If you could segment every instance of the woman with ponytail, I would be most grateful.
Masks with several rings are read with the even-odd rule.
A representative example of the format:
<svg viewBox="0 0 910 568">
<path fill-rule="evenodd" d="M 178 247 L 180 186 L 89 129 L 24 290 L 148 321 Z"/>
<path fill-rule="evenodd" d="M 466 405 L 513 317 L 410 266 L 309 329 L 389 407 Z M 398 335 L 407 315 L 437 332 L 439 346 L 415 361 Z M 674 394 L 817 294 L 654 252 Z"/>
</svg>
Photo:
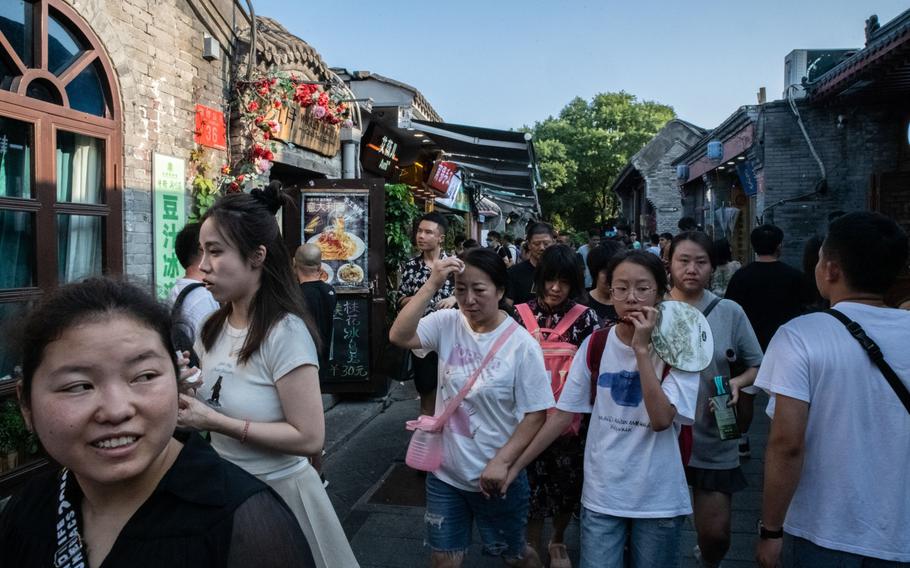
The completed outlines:
<svg viewBox="0 0 910 568">
<path fill-rule="evenodd" d="M 282 240 L 274 214 L 290 200 L 281 193 L 281 184 L 275 181 L 265 189 L 223 196 L 205 213 L 200 231 L 202 281 L 223 306 L 208 318 L 194 347 L 199 356 L 204 382 L 194 397 L 180 395 L 179 426 L 211 432 L 212 446 L 224 457 L 271 486 L 292 509 L 309 543 L 318 566 L 354 566 L 358 565 L 319 477 L 305 456 L 321 453 L 324 441 L 324 418 L 318 374 L 317 333 L 304 304 L 291 270 L 290 256 Z"/>
<path fill-rule="evenodd" d="M 444 454 L 440 468 L 427 475 L 425 528 L 433 567 L 459 567 L 471 542 L 472 527 L 475 523 L 487 553 L 502 557 L 508 566 L 541 566 L 539 558 L 525 538 L 529 498 L 527 477 L 522 473 L 506 491 L 504 485 L 510 466 L 521 453 L 546 419 L 546 410 L 554 403 L 541 348 L 533 338 L 508 315 L 504 297 L 507 280 L 506 267 L 495 251 L 477 248 L 466 252 L 461 259 L 450 257 L 435 262 L 428 280 L 402 309 L 390 331 L 390 340 L 399 347 L 437 352 L 439 356 L 439 380 L 436 399 L 436 416 L 458 394 L 491 351 L 495 354 L 481 370 L 477 380 L 443 428 Z M 452 277 L 459 310 L 438 310 L 422 318 L 434 294 Z"/>
</svg>

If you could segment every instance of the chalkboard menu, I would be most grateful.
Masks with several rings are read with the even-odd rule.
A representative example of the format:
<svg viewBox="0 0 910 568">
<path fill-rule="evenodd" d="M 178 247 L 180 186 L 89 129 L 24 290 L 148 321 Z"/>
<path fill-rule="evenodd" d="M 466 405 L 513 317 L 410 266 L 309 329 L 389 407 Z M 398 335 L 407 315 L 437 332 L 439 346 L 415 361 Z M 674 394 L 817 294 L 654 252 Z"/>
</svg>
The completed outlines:
<svg viewBox="0 0 910 568">
<path fill-rule="evenodd" d="M 367 380 L 369 376 L 370 363 L 369 319 L 370 297 L 339 293 L 333 319 L 333 334 L 329 356 L 329 367 L 325 377 L 325 381 L 338 381 Z"/>
<path fill-rule="evenodd" d="M 362 289 L 369 286 L 368 257 L 368 194 L 338 193 L 313 193 L 309 192 L 303 195 L 303 230 L 302 241 L 318 245 L 322 252 L 322 266 L 321 275 L 323 280 L 339 289 Z"/>
</svg>

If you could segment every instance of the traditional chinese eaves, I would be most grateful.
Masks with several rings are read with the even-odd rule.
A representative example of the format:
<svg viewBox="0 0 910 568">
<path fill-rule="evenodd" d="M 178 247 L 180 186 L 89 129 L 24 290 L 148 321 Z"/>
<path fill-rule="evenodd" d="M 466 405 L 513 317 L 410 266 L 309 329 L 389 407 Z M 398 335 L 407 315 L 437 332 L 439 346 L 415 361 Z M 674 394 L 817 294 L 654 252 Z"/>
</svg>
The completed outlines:
<svg viewBox="0 0 910 568">
<path fill-rule="evenodd" d="M 272 18 L 257 16 L 257 63 L 260 68 L 268 68 L 275 67 L 285 70 L 293 70 L 308 71 L 312 79 L 326 81 L 332 76 L 329 68 L 315 49 L 303 40 L 292 34 L 283 26 Z M 248 42 L 249 30 L 244 30 L 238 34 Z"/>
</svg>

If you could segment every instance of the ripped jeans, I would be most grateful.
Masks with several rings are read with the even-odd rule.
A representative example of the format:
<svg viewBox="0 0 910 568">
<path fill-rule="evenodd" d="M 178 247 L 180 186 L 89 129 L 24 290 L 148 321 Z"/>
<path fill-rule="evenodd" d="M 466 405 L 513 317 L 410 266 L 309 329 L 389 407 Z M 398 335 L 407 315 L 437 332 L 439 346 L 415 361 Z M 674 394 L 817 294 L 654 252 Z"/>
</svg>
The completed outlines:
<svg viewBox="0 0 910 568">
<path fill-rule="evenodd" d="M 665 518 L 624 518 L 596 512 L 582 506 L 580 568 L 621 568 L 626 565 L 635 568 L 674 568 L 678 566 L 680 553 L 679 546 L 685 516 Z M 631 558 L 625 561 L 623 551 L 628 537 Z"/>
<path fill-rule="evenodd" d="M 430 473 L 426 476 L 426 499 L 427 505 L 425 519 L 427 542 L 433 551 L 456 553 L 465 551 L 471 545 L 472 524 L 476 523 L 483 545 L 484 554 L 503 557 L 508 560 L 519 558 L 525 547 L 525 534 L 529 502 L 529 488 L 526 474 L 522 472 L 510 486 L 505 498 L 485 498 L 482 493 L 462 490 L 440 480 Z"/>
</svg>

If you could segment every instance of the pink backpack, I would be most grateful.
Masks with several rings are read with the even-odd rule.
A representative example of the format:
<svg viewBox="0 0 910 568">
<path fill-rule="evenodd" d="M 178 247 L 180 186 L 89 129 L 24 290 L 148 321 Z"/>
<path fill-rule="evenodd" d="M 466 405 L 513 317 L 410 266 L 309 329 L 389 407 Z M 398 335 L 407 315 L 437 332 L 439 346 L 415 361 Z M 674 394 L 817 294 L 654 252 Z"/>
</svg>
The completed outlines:
<svg viewBox="0 0 910 568">
<path fill-rule="evenodd" d="M 565 335 L 576 321 L 589 309 L 579 303 L 573 306 L 553 329 L 541 328 L 528 304 L 520 304 L 515 307 L 526 329 L 539 343 L 543 351 L 545 366 L 550 375 L 551 386 L 554 397 L 557 401 L 565 385 L 570 367 L 578 347 L 568 342 Z M 574 418 L 562 435 L 577 435 L 579 431 L 581 422 L 581 414 L 575 414 Z"/>
</svg>

